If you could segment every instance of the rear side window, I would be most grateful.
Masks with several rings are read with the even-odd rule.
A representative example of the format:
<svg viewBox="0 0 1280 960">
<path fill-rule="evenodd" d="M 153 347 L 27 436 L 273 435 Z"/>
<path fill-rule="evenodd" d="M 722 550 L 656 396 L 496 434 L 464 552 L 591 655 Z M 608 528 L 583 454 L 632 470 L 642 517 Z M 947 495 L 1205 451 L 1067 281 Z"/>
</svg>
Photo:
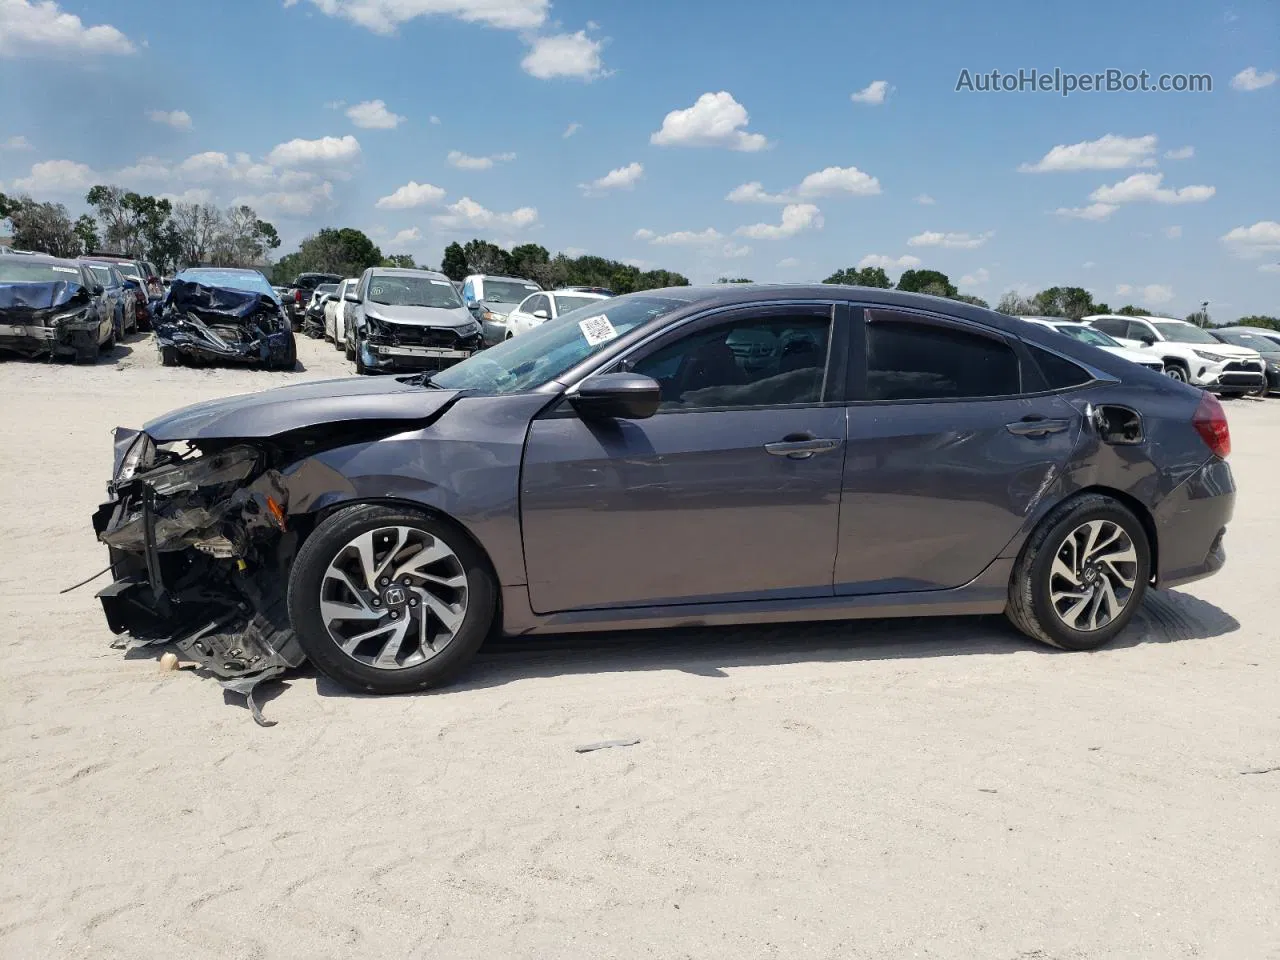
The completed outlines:
<svg viewBox="0 0 1280 960">
<path fill-rule="evenodd" d="M 1064 389 L 1082 385 L 1090 382 L 1094 379 L 1085 369 L 1071 361 L 1031 344 L 1026 344 L 1040 369 L 1050 390 Z"/>
<path fill-rule="evenodd" d="M 1127 321 L 1116 319 L 1099 319 L 1091 323 L 1092 326 L 1111 336 L 1120 337 L 1124 338 L 1128 336 L 1127 331 Z"/>
<path fill-rule="evenodd" d="M 1020 376 L 1017 356 L 1009 345 L 1000 340 L 952 327 L 919 322 L 904 315 L 874 310 L 867 325 L 867 398 L 873 400 L 935 400 L 1015 396 L 1020 393 Z"/>
</svg>

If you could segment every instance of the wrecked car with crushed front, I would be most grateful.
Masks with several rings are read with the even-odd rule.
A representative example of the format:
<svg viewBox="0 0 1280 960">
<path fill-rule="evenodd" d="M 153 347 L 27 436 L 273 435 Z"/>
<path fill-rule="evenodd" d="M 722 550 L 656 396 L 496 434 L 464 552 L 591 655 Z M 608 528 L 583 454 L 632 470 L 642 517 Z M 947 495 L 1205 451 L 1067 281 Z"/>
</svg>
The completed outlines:
<svg viewBox="0 0 1280 960">
<path fill-rule="evenodd" d="M 11 256 L 0 260 L 0 351 L 27 357 L 49 356 L 54 359 L 72 359 L 78 362 L 93 362 L 101 350 L 111 348 L 116 342 L 115 307 L 106 295 L 102 285 L 87 266 L 76 261 L 40 255 Z"/>
<path fill-rule="evenodd" d="M 255 269 L 193 268 L 182 272 L 175 277 L 152 322 L 156 342 L 164 366 L 180 366 L 184 361 L 227 362 L 261 365 L 267 369 L 292 370 L 297 362 L 296 343 L 291 324 L 277 295 L 265 277 Z"/>
<path fill-rule="evenodd" d="M 1172 586 L 1212 574 L 1225 562 L 1223 543 L 1234 500 L 1227 419 L 1215 397 L 1050 330 L 957 301 L 857 287 L 724 285 L 649 291 L 592 303 L 431 375 L 318 381 L 199 404 L 117 433 L 110 497 L 93 519 L 116 581 L 100 594 L 110 628 L 141 643 L 173 641 L 186 655 L 243 692 L 305 660 L 353 691 L 397 694 L 445 683 L 468 663 L 492 628 L 509 635 L 655 627 L 1004 612 L 1025 635 L 1068 650 L 1096 649 L 1126 627 L 1150 587 Z"/>
</svg>

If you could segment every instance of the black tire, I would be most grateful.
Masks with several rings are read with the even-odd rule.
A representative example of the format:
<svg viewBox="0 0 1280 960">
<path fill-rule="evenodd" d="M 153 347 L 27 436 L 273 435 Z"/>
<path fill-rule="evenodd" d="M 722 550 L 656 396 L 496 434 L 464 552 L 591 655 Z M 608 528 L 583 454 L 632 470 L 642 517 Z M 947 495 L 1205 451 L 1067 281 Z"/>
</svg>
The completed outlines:
<svg viewBox="0 0 1280 960">
<path fill-rule="evenodd" d="M 355 370 L 358 375 L 370 375 L 373 371 L 365 365 L 362 358 L 363 352 L 363 344 L 357 339 L 355 343 L 354 354 Z"/>
<path fill-rule="evenodd" d="M 1165 372 L 1166 376 L 1183 383 L 1190 383 L 1190 374 L 1186 364 L 1180 361 L 1168 360 L 1165 363 Z"/>
<path fill-rule="evenodd" d="M 1087 494 L 1062 503 L 1042 521 L 1022 549 L 1011 576 L 1006 614 L 1015 627 L 1032 639 L 1066 650 L 1091 650 L 1106 644 L 1125 628 L 1141 606 L 1147 589 L 1151 570 L 1150 545 L 1144 528 L 1131 511 L 1116 500 L 1100 494 Z M 1090 519 L 1110 522 L 1123 529 L 1133 543 L 1137 557 L 1134 588 L 1120 613 L 1102 627 L 1091 631 L 1076 630 L 1066 624 L 1053 607 L 1050 597 L 1050 569 L 1057 553 L 1070 533 Z"/>
<path fill-rule="evenodd" d="M 447 683 L 468 665 L 488 634 L 497 612 L 497 589 L 487 561 L 479 549 L 454 523 L 415 510 L 363 504 L 349 507 L 334 514 L 321 523 L 304 543 L 291 570 L 288 589 L 289 615 L 301 647 L 319 671 L 346 688 L 360 693 L 395 694 L 419 691 Z M 467 575 L 468 607 L 457 633 L 444 649 L 423 663 L 397 669 L 380 669 L 363 663 L 344 653 L 330 635 L 320 614 L 321 585 L 329 564 L 346 545 L 361 534 L 389 525 L 415 527 L 443 541 L 456 555 Z"/>
<path fill-rule="evenodd" d="M 164 367 L 176 367 L 181 366 L 181 356 L 179 352 L 176 348 L 169 346 L 162 346 L 160 349 L 161 362 Z"/>
<path fill-rule="evenodd" d="M 272 364 L 271 369 L 282 371 L 291 371 L 295 369 L 297 362 L 297 347 L 295 335 L 290 331 L 289 336 L 288 345 L 284 356 Z"/>
<path fill-rule="evenodd" d="M 99 351 L 102 353 L 110 353 L 114 348 L 117 342 L 117 331 L 113 322 L 112 330 L 106 341 L 99 345 Z"/>
</svg>

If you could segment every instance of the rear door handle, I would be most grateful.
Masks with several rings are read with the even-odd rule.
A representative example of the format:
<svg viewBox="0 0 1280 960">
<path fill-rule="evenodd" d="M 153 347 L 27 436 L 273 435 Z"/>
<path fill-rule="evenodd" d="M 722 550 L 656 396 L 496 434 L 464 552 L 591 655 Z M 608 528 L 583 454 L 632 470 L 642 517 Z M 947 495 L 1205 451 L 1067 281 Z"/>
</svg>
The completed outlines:
<svg viewBox="0 0 1280 960">
<path fill-rule="evenodd" d="M 783 440 L 764 444 L 765 451 L 771 455 L 788 457 L 790 459 L 807 459 L 818 453 L 837 449 L 841 444 L 840 439 L 818 438 L 804 434 L 787 435 Z"/>
<path fill-rule="evenodd" d="M 1071 421 L 1066 419 L 1049 419 L 1041 417 L 1034 416 L 1006 424 L 1006 429 L 1014 435 L 1035 438 L 1039 438 L 1068 430 L 1071 425 Z"/>
</svg>

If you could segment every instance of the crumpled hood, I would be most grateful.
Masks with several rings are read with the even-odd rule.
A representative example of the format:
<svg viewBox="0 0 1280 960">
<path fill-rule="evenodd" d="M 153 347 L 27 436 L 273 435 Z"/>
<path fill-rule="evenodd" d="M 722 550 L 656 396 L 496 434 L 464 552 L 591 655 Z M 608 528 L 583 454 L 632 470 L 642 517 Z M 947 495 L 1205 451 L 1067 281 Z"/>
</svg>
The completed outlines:
<svg viewBox="0 0 1280 960">
<path fill-rule="evenodd" d="M 15 283 L 0 283 L 0 313 L 29 315 L 36 312 L 57 309 L 64 309 L 78 301 L 88 302 L 89 296 L 88 290 L 80 283 L 72 281 L 55 281 L 49 282 Z"/>
<path fill-rule="evenodd" d="M 353 377 L 285 386 L 257 393 L 214 400 L 179 409 L 148 422 L 143 429 L 158 443 L 199 439 L 267 438 L 305 427 L 362 420 L 422 420 L 435 416 L 450 404 L 460 393 L 405 383 L 393 378 Z"/>
<path fill-rule="evenodd" d="M 465 307 L 445 308 L 384 305 L 371 302 L 366 306 L 366 314 L 370 317 L 390 323 L 428 327 L 459 328 L 474 322 L 474 318 Z"/>
</svg>

